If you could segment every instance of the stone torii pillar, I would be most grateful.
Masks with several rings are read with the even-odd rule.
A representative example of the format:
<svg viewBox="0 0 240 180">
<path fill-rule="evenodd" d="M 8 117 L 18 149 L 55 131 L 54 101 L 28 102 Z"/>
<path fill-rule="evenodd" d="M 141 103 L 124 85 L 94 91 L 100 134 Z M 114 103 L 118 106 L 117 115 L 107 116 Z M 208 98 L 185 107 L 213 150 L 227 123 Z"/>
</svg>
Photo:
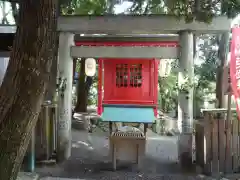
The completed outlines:
<svg viewBox="0 0 240 180">
<path fill-rule="evenodd" d="M 59 41 L 59 56 L 58 83 L 60 86 L 58 97 L 58 114 L 57 137 L 57 162 L 61 162 L 68 159 L 71 155 L 71 142 L 72 138 L 71 131 L 72 106 L 72 83 L 73 77 L 72 79 L 73 71 L 73 60 L 70 54 L 70 47 L 74 45 L 74 34 L 65 32 L 61 32 L 60 34 Z"/>
<path fill-rule="evenodd" d="M 187 167 L 192 166 L 192 146 L 193 140 L 192 142 L 193 132 L 193 89 L 194 67 L 194 61 L 193 63 L 194 55 L 194 48 L 193 33 L 189 31 L 181 31 L 179 34 L 179 41 L 180 45 L 179 54 L 179 68 L 178 83 L 179 87 L 178 102 L 178 127 L 180 134 L 178 144 L 179 150 L 178 148 L 179 158 L 180 162 L 183 167 Z"/>
</svg>

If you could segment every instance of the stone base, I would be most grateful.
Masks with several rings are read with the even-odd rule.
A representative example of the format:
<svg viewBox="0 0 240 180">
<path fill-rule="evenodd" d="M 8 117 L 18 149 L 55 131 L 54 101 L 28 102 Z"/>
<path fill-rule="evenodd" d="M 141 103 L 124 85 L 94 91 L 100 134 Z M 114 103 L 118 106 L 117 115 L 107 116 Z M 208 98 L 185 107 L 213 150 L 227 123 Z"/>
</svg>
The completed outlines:
<svg viewBox="0 0 240 180">
<path fill-rule="evenodd" d="M 71 155 L 71 147 L 72 145 L 70 140 L 70 142 L 68 141 L 64 142 L 66 143 L 62 143 L 62 146 L 59 146 L 57 150 L 56 158 L 56 162 L 59 163 L 61 163 L 69 159 Z"/>
<path fill-rule="evenodd" d="M 39 175 L 35 173 L 23 172 L 19 172 L 18 175 L 17 180 L 38 180 L 39 179 Z"/>
<path fill-rule="evenodd" d="M 193 137 L 192 134 L 180 134 L 178 140 L 178 154 L 179 160 L 181 167 L 185 169 L 185 168 L 188 169 L 193 167 L 192 164 L 193 164 L 192 151 L 193 146 L 192 142 Z"/>
</svg>

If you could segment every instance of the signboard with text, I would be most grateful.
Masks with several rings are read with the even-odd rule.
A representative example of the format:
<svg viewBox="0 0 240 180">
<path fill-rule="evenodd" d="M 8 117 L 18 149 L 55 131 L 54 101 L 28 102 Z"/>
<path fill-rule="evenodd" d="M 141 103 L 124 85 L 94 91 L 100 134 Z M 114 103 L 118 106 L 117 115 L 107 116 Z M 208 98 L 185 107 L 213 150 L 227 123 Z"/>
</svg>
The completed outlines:
<svg viewBox="0 0 240 180">
<path fill-rule="evenodd" d="M 231 53 L 230 68 L 231 86 L 234 97 L 236 103 L 237 113 L 240 120 L 240 28 L 237 27 L 232 29 L 232 33 L 231 48 Z"/>
</svg>

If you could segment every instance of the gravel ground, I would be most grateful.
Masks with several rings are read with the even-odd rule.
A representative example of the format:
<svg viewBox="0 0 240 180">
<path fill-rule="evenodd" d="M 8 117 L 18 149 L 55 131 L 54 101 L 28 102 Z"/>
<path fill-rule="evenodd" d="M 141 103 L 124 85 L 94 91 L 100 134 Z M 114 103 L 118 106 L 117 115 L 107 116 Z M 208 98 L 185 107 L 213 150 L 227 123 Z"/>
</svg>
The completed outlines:
<svg viewBox="0 0 240 180">
<path fill-rule="evenodd" d="M 144 161 L 144 168 L 139 172 L 134 165 L 121 164 L 116 172 L 111 171 L 111 164 L 108 155 L 108 143 L 107 134 L 103 132 L 99 133 L 96 132 L 88 136 L 87 132 L 72 130 L 72 155 L 70 159 L 62 164 L 51 166 L 42 166 L 37 168 L 36 171 L 42 178 L 50 176 L 51 177 L 71 178 L 88 180 L 95 179 L 124 179 L 128 180 L 143 179 L 149 180 L 153 179 L 166 180 L 171 180 L 207 179 L 201 176 L 196 176 L 195 174 L 181 171 L 181 170 L 177 162 L 177 137 L 167 137 L 159 136 L 152 132 L 148 132 L 148 136 L 146 153 L 146 157 Z"/>
</svg>

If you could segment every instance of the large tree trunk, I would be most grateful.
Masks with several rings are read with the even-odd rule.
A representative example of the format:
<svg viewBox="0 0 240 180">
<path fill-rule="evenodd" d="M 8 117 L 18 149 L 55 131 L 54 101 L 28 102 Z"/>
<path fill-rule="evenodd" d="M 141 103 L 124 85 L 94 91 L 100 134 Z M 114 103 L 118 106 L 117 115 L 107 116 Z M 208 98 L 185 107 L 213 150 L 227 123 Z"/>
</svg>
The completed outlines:
<svg viewBox="0 0 240 180">
<path fill-rule="evenodd" d="M 57 20 L 56 16 L 57 4 L 57 0 L 24 0 L 20 2 L 19 19 L 18 26 L 12 52 L 6 74 L 0 90 L 0 174 L 0 180 L 15 180 L 20 167 L 30 139 L 31 132 L 35 125 L 38 117 L 50 77 L 50 72 L 56 48 L 56 34 Z"/>
<path fill-rule="evenodd" d="M 78 83 L 77 92 L 77 101 L 75 109 L 75 112 L 86 112 L 87 110 L 87 101 L 86 94 L 84 86 L 85 86 L 85 77 L 86 79 L 85 70 L 85 60 L 83 57 L 80 62 L 80 70 Z"/>
<path fill-rule="evenodd" d="M 90 89 L 91 86 L 93 82 L 93 78 L 91 77 L 86 77 L 85 72 L 85 59 L 81 59 L 80 65 L 80 69 L 78 85 L 77 92 L 77 101 L 75 109 L 75 112 L 87 112 L 88 97 Z"/>
<path fill-rule="evenodd" d="M 56 81 L 57 75 L 57 70 L 58 62 L 57 60 L 52 63 L 52 65 L 51 74 L 49 86 L 45 94 L 45 100 L 49 100 L 52 101 L 54 96 L 56 92 L 56 87 L 57 79 Z M 17 6 L 17 3 L 15 2 L 11 2 L 12 11 L 12 15 L 14 18 L 16 24 L 18 24 L 19 10 Z M 55 51 L 56 55 L 55 54 L 56 58 L 58 55 L 58 51 Z M 59 39 L 60 38 L 57 38 L 57 42 Z M 58 45 L 58 42 L 57 43 Z"/>
</svg>

